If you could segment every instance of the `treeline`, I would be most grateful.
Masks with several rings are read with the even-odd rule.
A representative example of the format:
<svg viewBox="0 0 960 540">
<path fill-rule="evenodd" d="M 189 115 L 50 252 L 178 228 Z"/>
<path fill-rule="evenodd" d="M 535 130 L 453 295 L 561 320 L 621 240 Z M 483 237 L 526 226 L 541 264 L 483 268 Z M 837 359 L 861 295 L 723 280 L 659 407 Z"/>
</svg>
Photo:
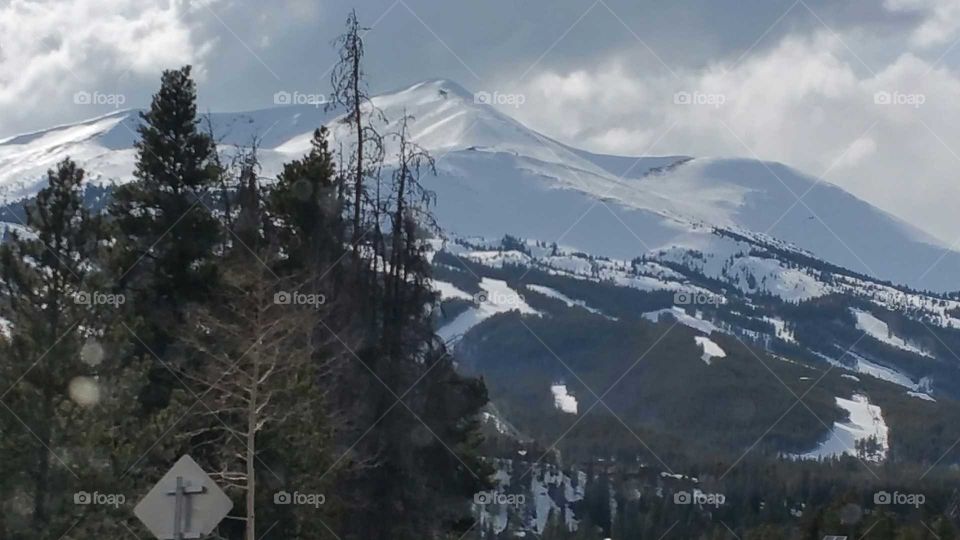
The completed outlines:
<svg viewBox="0 0 960 540">
<path fill-rule="evenodd" d="M 426 240 L 432 232 L 431 197 L 418 180 L 434 166 L 430 156 L 407 137 L 410 118 L 395 119 L 395 133 L 379 133 L 380 115 L 365 92 L 363 29 L 353 13 L 336 45 L 341 57 L 332 77 L 333 97 L 352 136 L 337 153 L 331 150 L 326 129 L 316 130 L 309 154 L 287 164 L 272 183 L 262 180 L 255 144 L 229 159 L 220 155 L 212 133 L 200 127 L 190 67 L 166 71 L 139 130 L 134 181 L 118 187 L 102 210 L 85 205 L 84 171 L 68 159 L 49 172 L 46 187 L 22 210 L 24 228 L 10 234 L 0 250 L 3 329 L 0 371 L 0 539 L 114 538 L 150 536 L 133 516 L 132 508 L 179 456 L 190 453 L 234 499 L 234 510 L 218 529 L 218 538 L 387 539 L 460 538 L 474 525 L 469 504 L 474 493 L 487 487 L 489 471 L 477 456 L 477 414 L 488 399 L 482 382 L 459 376 L 443 343 L 433 334 Z"/>
<path fill-rule="evenodd" d="M 833 535 L 859 538 L 948 540 L 957 538 L 960 497 L 956 489 L 956 473 L 923 477 L 923 468 L 867 465 L 852 457 L 820 462 L 784 460 L 770 461 L 748 456 L 733 468 L 717 463 L 703 463 L 692 478 L 663 474 L 660 467 L 631 462 L 596 461 L 566 472 L 571 482 L 543 482 L 543 478 L 563 474 L 552 466 L 509 460 L 499 462 L 500 475 L 511 478 L 503 493 L 514 497 L 490 512 L 474 537 L 478 540 L 515 538 L 519 530 L 529 530 L 536 523 L 543 527 L 539 538 L 550 540 L 584 540 L 666 538 L 716 539 L 745 538 L 756 540 L 817 540 Z"/>
</svg>

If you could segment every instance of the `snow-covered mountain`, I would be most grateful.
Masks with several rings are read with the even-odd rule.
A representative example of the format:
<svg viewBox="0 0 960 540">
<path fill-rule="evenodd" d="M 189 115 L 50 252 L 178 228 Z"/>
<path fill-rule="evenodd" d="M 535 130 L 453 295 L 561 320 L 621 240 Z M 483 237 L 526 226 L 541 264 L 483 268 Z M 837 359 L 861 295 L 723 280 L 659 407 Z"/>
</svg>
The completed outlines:
<svg viewBox="0 0 960 540">
<path fill-rule="evenodd" d="M 629 493 L 653 500 L 708 487 L 663 462 L 696 464 L 697 454 L 738 463 L 745 451 L 800 460 L 853 455 L 870 464 L 888 460 L 960 463 L 960 458 L 946 458 L 960 435 L 960 298 L 942 293 L 959 290 L 960 255 L 928 235 L 836 187 L 781 164 L 735 158 L 599 155 L 568 146 L 526 127 L 449 80 L 431 80 L 373 99 L 392 124 L 378 127 L 388 134 L 405 115 L 413 116 L 411 138 L 434 155 L 438 174 L 421 179 L 437 196 L 436 218 L 449 238 L 432 241 L 433 285 L 440 298 L 434 313 L 438 334 L 455 349 L 460 369 L 483 375 L 493 401 L 483 417 L 491 434 L 490 456 L 497 456 L 497 495 L 522 496 L 523 502 L 498 510 L 475 501 L 484 528 L 542 533 L 551 514 L 574 528 L 588 477 L 575 465 L 591 463 L 592 481 L 612 471 L 629 473 Z M 0 203 L 29 198 L 43 184 L 45 171 L 68 156 L 81 164 L 95 183 L 109 185 L 131 180 L 140 110 L 121 110 L 105 116 L 0 141 Z M 265 176 L 275 176 L 283 163 L 307 153 L 314 129 L 325 124 L 337 140 L 349 141 L 336 111 L 305 105 L 208 115 L 210 128 L 225 154 L 256 141 Z"/>
<path fill-rule="evenodd" d="M 739 158 L 633 157 L 598 155 L 562 144 L 528 128 L 489 105 L 476 103 L 473 94 L 450 80 L 432 80 L 374 98 L 374 102 L 394 124 L 405 114 L 414 116 L 413 139 L 435 155 L 439 175 L 424 182 L 439 195 L 436 212 L 442 227 L 453 235 L 498 238 L 506 234 L 557 243 L 568 248 L 626 260 L 648 253 L 665 253 L 678 258 L 680 252 L 727 253 L 731 248 L 731 234 L 750 243 L 770 245 L 814 257 L 865 275 L 923 290 L 946 291 L 958 289 L 955 276 L 960 275 L 960 256 L 930 236 L 834 186 L 783 165 Z M 87 169 L 90 177 L 101 183 L 125 182 L 131 177 L 139 110 L 124 110 L 83 122 L 0 140 L 0 190 L 7 201 L 35 193 L 46 170 L 68 155 Z M 209 118 L 216 137 L 224 147 L 249 145 L 257 136 L 266 174 L 278 172 L 280 164 L 307 151 L 312 130 L 326 124 L 337 138 L 345 128 L 336 122 L 337 112 L 302 104 L 241 113 L 212 113 Z"/>
</svg>

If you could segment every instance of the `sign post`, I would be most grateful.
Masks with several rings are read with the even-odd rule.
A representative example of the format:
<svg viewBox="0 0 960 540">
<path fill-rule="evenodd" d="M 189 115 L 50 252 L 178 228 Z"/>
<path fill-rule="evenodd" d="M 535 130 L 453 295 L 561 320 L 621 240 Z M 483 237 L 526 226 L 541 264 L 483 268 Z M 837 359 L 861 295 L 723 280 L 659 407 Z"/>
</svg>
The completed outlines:
<svg viewBox="0 0 960 540">
<path fill-rule="evenodd" d="M 211 533 L 232 508 L 232 501 L 189 455 L 185 455 L 178 461 L 135 507 L 134 513 L 158 540 L 194 540 L 203 538 Z"/>
</svg>

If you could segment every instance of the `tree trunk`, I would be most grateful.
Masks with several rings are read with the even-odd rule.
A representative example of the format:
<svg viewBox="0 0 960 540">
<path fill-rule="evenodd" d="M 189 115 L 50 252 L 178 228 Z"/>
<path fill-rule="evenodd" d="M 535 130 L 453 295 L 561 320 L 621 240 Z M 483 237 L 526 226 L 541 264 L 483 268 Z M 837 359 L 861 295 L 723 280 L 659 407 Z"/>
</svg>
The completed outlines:
<svg viewBox="0 0 960 540">
<path fill-rule="evenodd" d="M 255 440 L 256 436 L 257 418 L 259 368 L 259 356 L 255 356 L 251 390 L 248 408 L 248 416 L 246 440 L 246 511 L 247 515 L 246 532 L 246 540 L 256 540 L 255 513 L 256 479 L 255 474 L 256 444 Z"/>
<path fill-rule="evenodd" d="M 360 228 L 361 218 L 361 198 L 363 178 L 363 137 L 360 95 L 360 63 L 358 37 L 354 32 L 353 39 L 354 56 L 353 61 L 352 87 L 354 103 L 354 121 L 357 131 L 357 156 L 355 186 L 354 215 L 353 248 L 355 257 L 359 255 Z"/>
<path fill-rule="evenodd" d="M 44 413 L 43 417 L 45 424 L 38 435 L 40 445 L 37 449 L 37 470 L 35 481 L 33 520 L 34 528 L 39 531 L 45 530 L 49 517 L 47 513 L 47 497 L 49 486 L 50 467 L 49 452 L 51 442 L 52 414 L 50 403 L 51 399 L 45 399 L 43 406 Z"/>
</svg>

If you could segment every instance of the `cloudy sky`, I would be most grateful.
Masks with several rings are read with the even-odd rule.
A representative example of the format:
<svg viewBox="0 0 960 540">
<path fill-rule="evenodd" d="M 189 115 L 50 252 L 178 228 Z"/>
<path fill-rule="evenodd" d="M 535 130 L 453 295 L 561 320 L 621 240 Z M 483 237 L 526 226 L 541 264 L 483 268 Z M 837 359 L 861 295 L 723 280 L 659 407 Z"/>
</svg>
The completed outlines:
<svg viewBox="0 0 960 540">
<path fill-rule="evenodd" d="M 757 157 L 784 162 L 834 183 L 954 244 L 960 236 L 960 131 L 960 0 L 454 0 L 270 0 L 0 0 L 0 137 L 110 112 L 112 106 L 137 107 L 146 105 L 163 69 L 191 62 L 199 72 L 202 107 L 216 112 L 271 107 L 275 91 L 326 93 L 333 52 L 330 46 L 348 10 L 355 7 L 368 27 L 368 70 L 373 91 L 387 91 L 429 78 L 450 78 L 470 89 L 523 96 L 523 104 L 502 109 L 549 136 L 595 151 L 622 154 L 677 154 Z M 76 105 L 73 95 L 81 90 L 114 98 L 103 106 Z"/>
</svg>

